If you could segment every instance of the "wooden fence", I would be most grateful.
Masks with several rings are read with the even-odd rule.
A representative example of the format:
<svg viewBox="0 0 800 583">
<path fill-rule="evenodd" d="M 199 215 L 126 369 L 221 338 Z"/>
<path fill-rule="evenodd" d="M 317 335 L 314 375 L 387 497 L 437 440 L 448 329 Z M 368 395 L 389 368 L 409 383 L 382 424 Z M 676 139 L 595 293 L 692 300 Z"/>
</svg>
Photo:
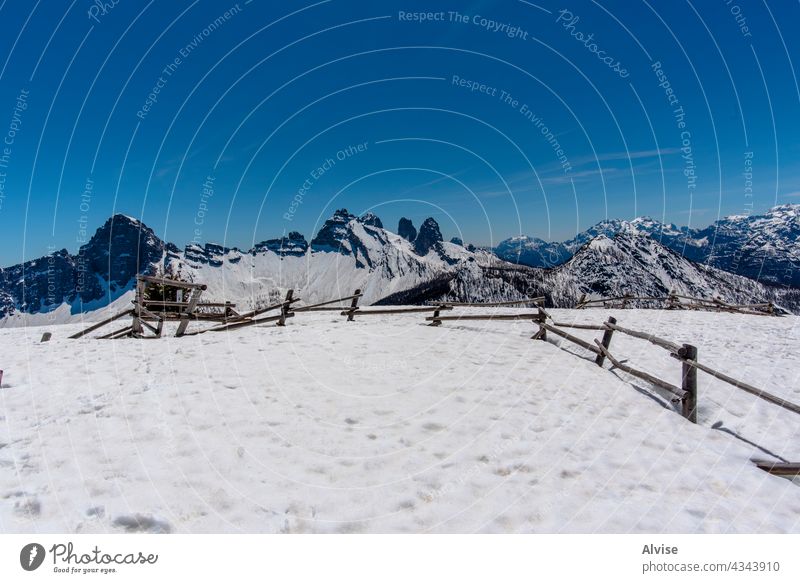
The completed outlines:
<svg viewBox="0 0 800 583">
<path fill-rule="evenodd" d="M 738 380 L 699 362 L 697 348 L 689 344 L 680 345 L 652 334 L 629 329 L 618 325 L 613 317 L 602 325 L 593 325 L 558 323 L 549 324 L 544 320 L 537 322 L 540 327 L 540 333 L 537 337 L 544 339 L 547 330 L 598 355 L 596 363 L 602 367 L 604 357 L 610 361 L 614 367 L 672 393 L 682 404 L 683 416 L 696 423 L 697 397 L 697 374 L 698 370 L 773 404 L 800 415 L 800 406 L 742 381 Z M 681 387 L 625 364 L 612 356 L 609 349 L 614 331 L 647 341 L 668 351 L 670 355 L 681 363 Z M 560 329 L 564 327 L 604 330 L 603 341 L 595 339 L 593 345 Z"/>
<path fill-rule="evenodd" d="M 589 324 L 558 322 L 544 309 L 544 297 L 498 302 L 475 303 L 459 302 L 437 302 L 428 306 L 393 308 L 360 309 L 358 302 L 363 294 L 357 289 L 352 295 L 309 305 L 294 307 L 299 300 L 290 288 L 282 301 L 244 314 L 235 313 L 230 303 L 208 303 L 209 307 L 224 308 L 215 326 L 191 332 L 185 331 L 190 319 L 202 320 L 197 314 L 198 300 L 205 287 L 197 284 L 185 284 L 190 293 L 185 302 L 163 302 L 144 300 L 143 288 L 137 288 L 137 298 L 133 309 L 126 310 L 93 325 L 70 337 L 79 338 L 124 316 L 132 316 L 132 323 L 122 329 L 106 334 L 99 338 L 143 337 L 143 325 L 159 338 L 166 316 L 149 311 L 154 306 L 178 308 L 177 316 L 170 316 L 180 321 L 177 336 L 202 334 L 206 332 L 226 331 L 273 322 L 280 326 L 297 313 L 317 311 L 338 311 L 351 322 L 356 316 L 431 313 L 425 320 L 432 326 L 441 326 L 443 322 L 484 320 L 491 321 L 510 321 L 529 320 L 539 327 L 533 339 L 546 340 L 548 333 L 564 339 L 594 354 L 596 364 L 602 368 L 607 360 L 615 368 L 671 393 L 673 403 L 680 403 L 680 414 L 692 423 L 697 423 L 698 395 L 698 370 L 781 408 L 800 415 L 800 406 L 740 380 L 736 379 L 699 362 L 697 346 L 689 344 L 679 344 L 650 333 L 635 330 L 619 325 L 614 317 L 609 317 L 603 324 Z M 610 350 L 614 333 L 621 333 L 650 343 L 665 350 L 680 363 L 680 386 L 632 366 L 614 356 Z M 498 307 L 530 304 L 536 306 L 536 312 L 516 314 L 476 314 L 442 315 L 444 311 L 450 311 L 457 307 Z M 758 467 L 776 475 L 800 475 L 800 464 L 764 462 L 754 460 Z M 603 331 L 602 338 L 590 342 L 567 332 L 564 328 Z M 145 284 L 152 279 L 157 283 L 177 286 L 185 282 L 140 276 L 140 283 Z M 716 301 L 722 311 L 738 310 L 744 306 L 733 306 Z M 581 301 L 580 308 L 608 300 Z M 277 315 L 263 316 L 273 310 L 280 310 Z M 629 299 L 644 299 L 626 296 L 610 300 Z M 350 301 L 349 305 L 332 305 Z M 150 324 L 151 320 L 157 321 L 157 327 Z M 762 304 L 772 310 L 772 304 Z"/>
<path fill-rule="evenodd" d="M 729 304 L 718 298 L 708 299 L 682 295 L 672 292 L 666 296 L 636 296 L 628 294 L 621 296 L 593 299 L 588 299 L 584 293 L 576 304 L 575 309 L 582 309 L 596 307 L 615 309 L 621 309 L 640 306 L 642 302 L 656 304 L 659 309 L 677 309 L 725 312 L 764 316 L 769 315 L 775 316 L 780 314 L 772 302 L 745 304 Z"/>
</svg>

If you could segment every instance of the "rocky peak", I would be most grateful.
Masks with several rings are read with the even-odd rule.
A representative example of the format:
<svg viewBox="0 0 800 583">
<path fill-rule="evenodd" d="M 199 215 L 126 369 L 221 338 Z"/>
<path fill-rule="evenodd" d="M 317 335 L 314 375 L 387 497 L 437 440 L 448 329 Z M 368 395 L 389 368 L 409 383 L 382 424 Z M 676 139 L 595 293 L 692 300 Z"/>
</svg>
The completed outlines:
<svg viewBox="0 0 800 583">
<path fill-rule="evenodd" d="M 403 217 L 399 220 L 398 229 L 398 234 L 405 239 L 413 243 L 417 236 L 417 232 L 411 220 L 407 218 Z"/>
<path fill-rule="evenodd" d="M 368 212 L 357 219 L 362 223 L 362 224 L 379 228 L 384 228 L 381 220 L 378 216 L 371 212 Z"/>
<path fill-rule="evenodd" d="M 287 236 L 266 240 L 254 246 L 250 253 L 254 255 L 260 252 L 271 251 L 283 257 L 288 255 L 293 256 L 300 256 L 305 254 L 308 248 L 308 244 L 304 236 L 300 233 L 296 231 L 291 231 Z"/>
<path fill-rule="evenodd" d="M 97 275 L 107 282 L 109 292 L 113 293 L 125 289 L 131 282 L 135 275 L 148 269 L 152 264 L 160 262 L 166 248 L 165 243 L 158 238 L 153 230 L 134 218 L 119 213 L 111 217 L 96 232 L 87 244 L 83 245 L 75 258 L 78 268 Z M 91 282 L 81 295 L 84 301 L 100 299 L 105 293 L 96 282 Z"/>
<path fill-rule="evenodd" d="M 342 241 L 348 237 L 349 232 L 348 223 L 357 218 L 344 208 L 335 211 L 331 218 L 328 219 L 311 242 L 312 249 L 326 251 L 335 251 L 339 250 Z"/>
<path fill-rule="evenodd" d="M 414 249 L 416 253 L 422 256 L 427 255 L 431 248 L 443 241 L 438 223 L 432 218 L 427 218 L 421 226 L 414 243 Z"/>
</svg>

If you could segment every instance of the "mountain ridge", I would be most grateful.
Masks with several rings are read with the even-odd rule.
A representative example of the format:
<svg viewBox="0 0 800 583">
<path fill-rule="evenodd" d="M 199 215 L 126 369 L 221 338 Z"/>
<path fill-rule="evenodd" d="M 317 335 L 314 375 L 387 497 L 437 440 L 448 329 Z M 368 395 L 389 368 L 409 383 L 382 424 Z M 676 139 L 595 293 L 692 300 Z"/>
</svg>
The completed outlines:
<svg viewBox="0 0 800 583">
<path fill-rule="evenodd" d="M 501 258 L 509 262 L 536 267 L 554 267 L 567 261 L 588 240 L 601 234 L 610 235 L 626 231 L 633 231 L 651 236 L 665 246 L 696 262 L 701 263 L 772 285 L 783 285 L 799 288 L 800 282 L 800 204 L 776 205 L 761 215 L 731 215 L 702 228 L 679 227 L 673 224 L 666 224 L 649 217 L 638 217 L 630 221 L 615 219 L 602 221 L 564 242 L 550 242 L 520 234 L 501 242 L 492 249 Z"/>
<path fill-rule="evenodd" d="M 768 289 L 754 280 L 743 281 L 707 262 L 703 266 L 694 262 L 684 248 L 716 247 L 700 229 L 696 238 L 683 241 L 683 252 L 674 249 L 689 230 L 642 217 L 629 221 L 602 221 L 552 251 L 541 239 L 518 237 L 509 240 L 520 244 L 532 240 L 538 253 L 550 253 L 559 260 L 555 267 L 521 267 L 495 252 L 464 245 L 459 239 L 445 241 L 434 218 L 426 219 L 417 231 L 409 219 L 401 218 L 397 234 L 387 230 L 374 213 L 357 216 L 339 208 L 309 242 L 299 231 L 259 242 L 246 251 L 213 243 L 186 245 L 183 249 L 162 240 L 140 220 L 119 213 L 109 218 L 74 256 L 65 250 L 0 271 L 0 318 L 15 313 L 46 313 L 67 303 L 72 314 L 89 311 L 112 303 L 131 290 L 136 273 L 164 273 L 208 284 L 210 297 L 233 299 L 255 305 L 281 290 L 292 288 L 312 302 L 350 294 L 357 286 L 365 291 L 364 303 L 393 303 L 395 296 L 411 301 L 418 289 L 428 289 L 424 297 L 450 294 L 462 301 L 517 299 L 531 294 L 548 296 L 555 305 L 573 305 L 578 293 L 613 295 L 623 289 L 644 295 L 663 294 L 671 284 L 694 294 L 716 294 L 739 302 L 788 300 L 792 308 L 795 296 Z M 795 251 L 789 241 L 783 246 L 783 238 L 792 238 L 794 225 L 783 217 L 763 216 L 757 220 L 762 229 L 749 235 L 750 246 L 770 244 L 785 252 Z M 733 244 L 741 239 L 742 228 L 750 228 L 750 217 L 734 217 L 716 228 L 718 257 L 730 257 Z M 503 270 L 527 281 L 523 288 L 493 276 Z M 621 271 L 603 267 L 611 253 L 616 257 L 613 263 L 627 266 Z M 791 205 L 775 208 L 786 215 L 798 211 Z M 653 259 L 648 265 L 631 260 L 649 256 Z M 748 266 L 747 252 L 737 261 Z M 449 288 L 450 282 L 462 282 L 454 289 Z M 656 232 L 661 235 L 661 243 L 653 237 Z M 533 276 L 524 269 L 538 269 Z"/>
</svg>

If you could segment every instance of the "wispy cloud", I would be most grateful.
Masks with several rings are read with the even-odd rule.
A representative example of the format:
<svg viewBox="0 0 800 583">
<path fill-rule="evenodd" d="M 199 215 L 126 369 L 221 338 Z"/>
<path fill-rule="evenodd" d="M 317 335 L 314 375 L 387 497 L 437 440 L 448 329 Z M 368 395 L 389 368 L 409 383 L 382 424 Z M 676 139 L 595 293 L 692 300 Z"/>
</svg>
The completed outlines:
<svg viewBox="0 0 800 583">
<path fill-rule="evenodd" d="M 611 178 L 621 173 L 617 168 L 599 168 L 567 173 L 563 173 L 558 175 L 544 177 L 542 180 L 544 184 L 568 184 L 571 182 L 579 183 L 593 180 L 600 177 L 604 178 Z"/>
<path fill-rule="evenodd" d="M 784 198 L 800 198 L 800 191 L 792 191 L 794 192 L 783 193 L 785 194 L 781 195 Z"/>
<path fill-rule="evenodd" d="M 570 161 L 573 167 L 578 167 L 590 164 L 596 165 L 601 162 L 627 161 L 632 160 L 653 159 L 661 157 L 670 156 L 680 153 L 680 148 L 662 148 L 660 149 L 634 150 L 599 153 L 595 155 L 584 155 L 571 158 Z"/>
</svg>

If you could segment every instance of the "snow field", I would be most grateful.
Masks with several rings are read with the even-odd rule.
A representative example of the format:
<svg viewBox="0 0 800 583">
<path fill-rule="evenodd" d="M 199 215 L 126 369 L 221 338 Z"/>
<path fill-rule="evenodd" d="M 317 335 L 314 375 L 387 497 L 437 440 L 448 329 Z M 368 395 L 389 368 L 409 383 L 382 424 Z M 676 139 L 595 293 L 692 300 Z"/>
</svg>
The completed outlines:
<svg viewBox="0 0 800 583">
<path fill-rule="evenodd" d="M 80 325 L 52 325 L 53 341 L 38 343 L 44 328 L 0 329 L 0 368 L 5 369 L 0 401 L 0 531 L 9 532 L 800 532 L 800 491 L 795 483 L 757 470 L 749 458 L 773 459 L 763 449 L 796 462 L 800 457 L 800 417 L 700 373 L 699 425 L 691 425 L 672 410 L 665 394 L 620 372 L 596 367 L 592 355 L 571 344 L 530 340 L 537 327 L 529 322 L 446 322 L 439 328 L 425 326 L 424 314 L 362 317 L 349 323 L 337 313 L 306 313 L 291 318 L 284 329 L 271 326 L 161 340 L 68 340 Z M 550 310 L 556 320 L 600 323 L 613 314 L 621 325 L 698 345 L 700 361 L 790 400 L 800 403 L 798 319 L 648 310 Z M 677 384 L 681 365 L 657 346 L 616 333 L 610 348 L 615 357 Z M 589 341 L 601 332 L 571 330 Z"/>
</svg>

